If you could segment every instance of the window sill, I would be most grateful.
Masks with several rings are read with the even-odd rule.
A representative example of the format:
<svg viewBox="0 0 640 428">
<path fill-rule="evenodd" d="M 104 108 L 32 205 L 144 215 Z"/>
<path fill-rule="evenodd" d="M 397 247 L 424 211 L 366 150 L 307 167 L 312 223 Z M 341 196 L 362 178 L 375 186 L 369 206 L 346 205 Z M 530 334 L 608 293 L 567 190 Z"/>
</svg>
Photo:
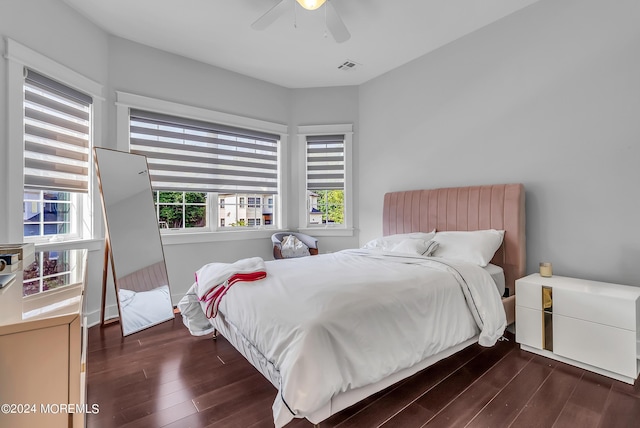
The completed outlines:
<svg viewBox="0 0 640 428">
<path fill-rule="evenodd" d="M 297 230 L 302 233 L 314 236 L 327 236 L 346 237 L 350 237 L 354 236 L 354 229 L 352 228 L 328 227 L 326 226 L 320 226 L 316 227 L 312 227 L 300 228 Z"/>
<path fill-rule="evenodd" d="M 104 239 L 80 239 L 76 240 L 60 241 L 38 242 L 34 242 L 35 247 L 35 251 L 67 250 L 86 249 L 89 251 L 97 251 L 103 249 Z"/>
<path fill-rule="evenodd" d="M 163 245 L 176 245 L 200 243 L 230 241 L 261 239 L 270 239 L 273 234 L 285 230 L 275 229 L 263 229 L 249 230 L 227 231 L 188 232 L 168 233 L 162 233 L 161 237 Z"/>
</svg>

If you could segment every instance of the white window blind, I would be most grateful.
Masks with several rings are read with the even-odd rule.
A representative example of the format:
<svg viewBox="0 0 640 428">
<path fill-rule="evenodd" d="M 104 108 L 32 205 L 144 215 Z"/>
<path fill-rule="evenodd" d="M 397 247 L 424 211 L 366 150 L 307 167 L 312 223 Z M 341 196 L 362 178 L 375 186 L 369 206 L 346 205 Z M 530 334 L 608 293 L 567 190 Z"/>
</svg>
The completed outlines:
<svg viewBox="0 0 640 428">
<path fill-rule="evenodd" d="M 91 125 L 91 110 L 92 98 L 85 94 L 26 68 L 24 91 L 24 189 L 87 193 L 88 192 Z"/>
<path fill-rule="evenodd" d="M 345 144 L 345 135 L 310 135 L 306 137 L 307 145 L 307 190 L 343 190 L 345 186 L 345 158 L 344 154 Z"/>
<path fill-rule="evenodd" d="M 152 184 L 154 190 L 203 192 L 276 194 L 278 190 L 278 151 L 279 135 L 207 122 L 135 109 L 130 109 L 130 152 L 147 156 Z"/>
</svg>

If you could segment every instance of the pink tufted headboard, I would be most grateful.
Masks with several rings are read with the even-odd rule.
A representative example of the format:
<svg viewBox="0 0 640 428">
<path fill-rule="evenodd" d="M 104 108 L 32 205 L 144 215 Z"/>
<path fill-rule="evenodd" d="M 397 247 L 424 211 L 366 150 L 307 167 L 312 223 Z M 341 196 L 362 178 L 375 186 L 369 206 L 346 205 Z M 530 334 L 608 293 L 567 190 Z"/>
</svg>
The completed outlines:
<svg viewBox="0 0 640 428">
<path fill-rule="evenodd" d="M 505 273 L 506 286 L 510 288 L 512 294 L 515 289 L 515 280 L 523 276 L 526 269 L 525 212 L 525 193 L 523 184 L 501 184 L 494 185 L 446 188 L 385 193 L 383 213 L 383 235 L 421 231 L 428 232 L 434 229 L 441 231 L 496 229 L 506 231 L 503 244 L 494 257 L 492 263 L 501 266 Z"/>
</svg>

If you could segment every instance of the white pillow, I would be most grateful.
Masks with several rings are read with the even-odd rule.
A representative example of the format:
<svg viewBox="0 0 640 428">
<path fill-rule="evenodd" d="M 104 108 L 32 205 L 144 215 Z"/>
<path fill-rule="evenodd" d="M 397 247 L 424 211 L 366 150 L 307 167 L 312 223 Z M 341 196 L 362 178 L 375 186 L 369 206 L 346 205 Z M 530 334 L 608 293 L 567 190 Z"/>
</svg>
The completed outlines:
<svg viewBox="0 0 640 428">
<path fill-rule="evenodd" d="M 395 247 L 403 241 L 410 239 L 422 240 L 426 242 L 432 239 L 435 235 L 435 230 L 429 233 L 421 232 L 415 232 L 411 233 L 390 235 L 371 240 L 362 247 L 364 249 L 377 249 L 387 251 L 393 251 L 394 246 Z"/>
<path fill-rule="evenodd" d="M 487 266 L 502 243 L 504 235 L 504 230 L 499 230 L 492 229 L 488 230 L 468 231 L 455 231 L 437 232 L 433 240 L 439 244 L 432 256 L 439 257 L 469 262 L 483 267 Z"/>
<path fill-rule="evenodd" d="M 424 256 L 430 256 L 434 252 L 438 245 L 438 243 L 432 240 L 426 241 L 422 239 L 415 239 L 409 238 L 402 241 L 393 247 L 390 251 L 398 253 L 413 254 Z"/>
</svg>

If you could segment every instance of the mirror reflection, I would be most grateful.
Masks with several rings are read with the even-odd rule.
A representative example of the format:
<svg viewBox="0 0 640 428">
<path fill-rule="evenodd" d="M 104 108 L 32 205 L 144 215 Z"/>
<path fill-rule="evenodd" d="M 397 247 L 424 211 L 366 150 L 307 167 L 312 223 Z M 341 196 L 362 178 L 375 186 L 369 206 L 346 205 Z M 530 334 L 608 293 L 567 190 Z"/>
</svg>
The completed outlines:
<svg viewBox="0 0 640 428">
<path fill-rule="evenodd" d="M 165 260 L 157 221 L 148 171 L 146 157 L 139 155 L 107 149 L 95 148 L 94 152 L 105 218 L 107 242 L 110 248 L 112 270 L 117 294 L 121 325 L 124 336 L 174 318 Z"/>
</svg>

